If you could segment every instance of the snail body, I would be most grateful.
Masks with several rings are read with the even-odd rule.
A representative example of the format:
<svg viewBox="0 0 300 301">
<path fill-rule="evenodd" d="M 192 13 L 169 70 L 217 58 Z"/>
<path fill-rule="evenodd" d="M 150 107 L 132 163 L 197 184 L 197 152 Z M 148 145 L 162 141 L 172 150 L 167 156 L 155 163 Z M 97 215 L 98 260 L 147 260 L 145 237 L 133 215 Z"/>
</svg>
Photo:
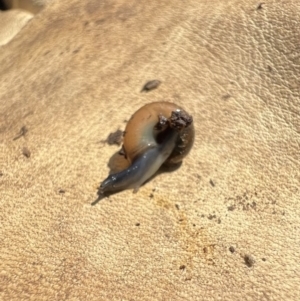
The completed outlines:
<svg viewBox="0 0 300 301">
<path fill-rule="evenodd" d="M 122 190 L 134 188 L 134 192 L 151 177 L 157 172 L 160 167 L 164 164 L 170 165 L 179 163 L 189 153 L 194 141 L 194 129 L 192 117 L 176 104 L 168 102 L 154 102 L 144 106 L 134 113 L 128 122 L 124 133 L 123 150 L 124 155 L 130 165 L 125 169 L 120 172 L 110 175 L 104 180 L 100 186 L 99 193 L 103 194 L 108 193 L 114 193 Z"/>
</svg>

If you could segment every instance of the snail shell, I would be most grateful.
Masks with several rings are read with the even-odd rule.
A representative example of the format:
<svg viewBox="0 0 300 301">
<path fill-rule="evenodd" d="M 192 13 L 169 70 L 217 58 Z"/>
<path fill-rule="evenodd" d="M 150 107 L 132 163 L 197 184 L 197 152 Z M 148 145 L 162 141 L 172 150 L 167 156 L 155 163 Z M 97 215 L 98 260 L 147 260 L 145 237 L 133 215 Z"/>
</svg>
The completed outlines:
<svg viewBox="0 0 300 301">
<path fill-rule="evenodd" d="M 139 187 L 155 174 L 160 167 L 164 164 L 171 165 L 179 163 L 189 152 L 193 146 L 194 138 L 194 129 L 192 116 L 179 106 L 173 103 L 167 102 L 154 102 L 143 106 L 136 112 L 132 116 L 128 122 L 124 133 L 123 150 L 124 155 L 128 162 L 129 166 L 122 171 L 108 176 L 102 183 L 99 190 L 99 194 L 112 193 L 133 188 L 134 192 L 138 191 Z"/>
</svg>

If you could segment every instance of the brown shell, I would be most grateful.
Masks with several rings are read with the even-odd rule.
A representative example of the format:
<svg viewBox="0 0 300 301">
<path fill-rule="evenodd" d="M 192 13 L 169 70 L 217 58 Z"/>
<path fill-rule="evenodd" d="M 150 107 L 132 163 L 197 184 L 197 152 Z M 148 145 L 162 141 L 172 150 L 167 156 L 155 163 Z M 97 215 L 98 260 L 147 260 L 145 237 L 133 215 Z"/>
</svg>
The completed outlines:
<svg viewBox="0 0 300 301">
<path fill-rule="evenodd" d="M 163 138 L 168 129 L 172 128 L 178 131 L 179 136 L 177 140 L 176 146 L 170 156 L 166 161 L 165 164 L 175 164 L 181 162 L 184 157 L 189 153 L 193 145 L 195 135 L 192 117 L 183 109 L 179 106 L 173 103 L 167 102 L 154 102 L 145 105 L 133 114 L 127 124 L 124 135 L 123 148 L 127 158 L 131 162 L 139 155 L 149 147 L 157 145 Z"/>
</svg>

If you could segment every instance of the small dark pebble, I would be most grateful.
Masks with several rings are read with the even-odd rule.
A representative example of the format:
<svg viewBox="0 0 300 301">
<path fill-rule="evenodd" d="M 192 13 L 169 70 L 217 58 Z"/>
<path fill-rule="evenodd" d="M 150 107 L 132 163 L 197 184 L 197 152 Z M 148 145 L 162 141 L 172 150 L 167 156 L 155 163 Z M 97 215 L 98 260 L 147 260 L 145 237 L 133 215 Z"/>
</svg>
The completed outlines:
<svg viewBox="0 0 300 301">
<path fill-rule="evenodd" d="M 262 2 L 258 4 L 256 9 L 259 10 L 263 9 L 263 4 L 264 4 L 266 3 Z"/>
<path fill-rule="evenodd" d="M 182 265 L 178 268 L 181 270 L 185 270 L 186 268 L 186 266 L 184 265 Z"/>
<path fill-rule="evenodd" d="M 230 211 L 234 211 L 236 207 L 235 205 L 232 205 L 227 208 L 229 212 Z"/>
<path fill-rule="evenodd" d="M 179 210 L 180 210 L 180 208 L 178 204 L 175 204 L 176 209 Z"/>
<path fill-rule="evenodd" d="M 255 262 L 254 258 L 250 255 L 245 255 L 244 258 L 245 263 L 248 267 L 252 267 L 253 266 Z"/>
<path fill-rule="evenodd" d="M 136 223 L 135 226 L 140 226 L 140 223 Z"/>
<path fill-rule="evenodd" d="M 226 94 L 222 96 L 222 99 L 225 100 L 229 99 L 231 96 L 230 94 Z"/>
<path fill-rule="evenodd" d="M 152 199 L 154 196 L 154 194 L 152 193 L 148 196 Z"/>
<path fill-rule="evenodd" d="M 23 147 L 22 152 L 23 155 L 28 158 L 31 156 L 31 153 L 27 147 Z"/>
<path fill-rule="evenodd" d="M 230 246 L 229 249 L 230 252 L 233 253 L 235 252 L 235 248 L 232 246 Z"/>
<path fill-rule="evenodd" d="M 157 88 L 161 83 L 161 81 L 157 80 L 150 80 L 152 81 L 148 81 L 143 87 L 141 91 L 141 92 L 145 92 L 143 91 L 147 92 Z"/>
<path fill-rule="evenodd" d="M 215 213 L 214 215 L 209 214 L 208 219 L 211 220 L 215 218 L 216 218 L 216 217 Z"/>
<path fill-rule="evenodd" d="M 266 261 L 266 258 L 262 258 L 262 261 Z"/>
<path fill-rule="evenodd" d="M 60 194 L 64 194 L 65 192 L 65 190 L 64 189 L 60 189 L 59 192 Z"/>
<path fill-rule="evenodd" d="M 3 172 L 1 170 L 0 172 L 0 176 L 3 176 Z"/>
<path fill-rule="evenodd" d="M 215 188 L 215 184 L 211 178 L 209 182 L 213 188 L 214 186 Z"/>
</svg>

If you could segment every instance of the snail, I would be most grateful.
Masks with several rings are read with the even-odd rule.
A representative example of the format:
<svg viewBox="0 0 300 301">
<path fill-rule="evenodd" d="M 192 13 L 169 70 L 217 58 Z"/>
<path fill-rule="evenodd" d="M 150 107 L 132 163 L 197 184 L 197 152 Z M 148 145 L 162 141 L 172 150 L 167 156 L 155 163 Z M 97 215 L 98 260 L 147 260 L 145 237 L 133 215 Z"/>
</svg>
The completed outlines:
<svg viewBox="0 0 300 301">
<path fill-rule="evenodd" d="M 125 128 L 123 144 L 121 152 L 125 157 L 128 163 L 125 169 L 117 173 L 109 175 L 101 184 L 98 193 L 99 195 L 110 194 L 127 189 L 134 189 L 134 193 L 138 191 L 139 187 L 155 174 L 162 165 L 172 165 L 180 163 L 184 157 L 188 154 L 192 147 L 194 140 L 194 133 L 193 118 L 183 109 L 174 103 L 164 102 L 155 102 L 147 104 L 142 107 L 132 115 Z"/>
</svg>

